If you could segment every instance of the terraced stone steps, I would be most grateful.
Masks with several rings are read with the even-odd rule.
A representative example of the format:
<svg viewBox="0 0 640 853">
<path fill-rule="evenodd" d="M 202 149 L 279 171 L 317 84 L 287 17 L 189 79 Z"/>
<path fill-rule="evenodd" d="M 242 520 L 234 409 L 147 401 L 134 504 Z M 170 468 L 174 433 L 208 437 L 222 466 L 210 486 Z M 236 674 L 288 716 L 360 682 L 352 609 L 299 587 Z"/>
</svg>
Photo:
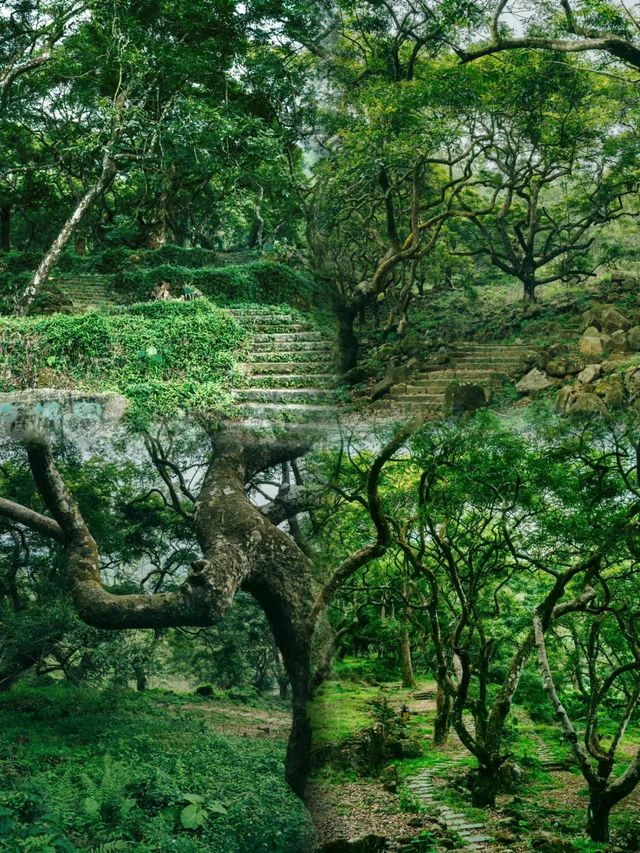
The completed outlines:
<svg viewBox="0 0 640 853">
<path fill-rule="evenodd" d="M 277 378 L 278 388 L 291 388 L 298 389 L 304 387 L 309 380 L 309 374 L 288 373 L 280 374 L 274 371 L 269 371 L 268 373 L 264 373 L 253 372 L 251 379 L 252 385 L 255 390 L 265 388 L 273 389 L 274 379 Z M 314 385 L 316 389 L 334 388 L 336 383 L 336 376 L 332 373 L 315 373 L 313 377 L 314 381 Z M 276 362 L 275 367 L 279 368 L 283 365 Z"/>
<path fill-rule="evenodd" d="M 326 375 L 326 373 L 320 375 L 318 371 L 327 371 L 331 364 L 330 360 L 318 361 L 288 361 L 284 360 L 274 361 L 252 360 L 250 353 L 245 362 L 246 366 L 250 368 L 252 377 L 270 375 L 283 377 L 292 375 L 297 371 L 304 369 L 309 372 L 305 372 L 305 379 L 309 379 L 309 376 Z"/>
<path fill-rule="evenodd" d="M 93 274 L 85 274 L 81 275 L 67 276 L 60 279 L 52 279 L 52 281 L 71 303 L 73 313 L 84 313 L 90 310 L 98 310 L 110 307 L 115 304 L 112 291 L 113 278 L 109 275 Z"/>
<path fill-rule="evenodd" d="M 491 849 L 491 845 L 494 840 L 486 831 L 486 827 L 482 822 L 470 820 L 467 816 L 454 810 L 436 798 L 436 789 L 433 778 L 446 770 L 446 765 L 438 764 L 428 768 L 424 768 L 415 775 L 407 780 L 407 785 L 414 795 L 424 804 L 438 810 L 440 818 L 444 821 L 449 832 L 456 834 L 462 843 L 461 850 L 476 851 L 487 851 Z"/>
<path fill-rule="evenodd" d="M 333 342 L 310 321 L 303 321 L 292 313 L 282 313 L 267 307 L 230 309 L 233 315 L 240 324 L 248 328 L 251 338 L 244 364 L 246 375 L 244 386 L 238 388 L 235 395 L 238 413 L 250 422 L 278 421 L 326 423 L 334 421 L 344 404 L 340 397 L 337 372 L 334 368 L 335 355 Z"/>
<path fill-rule="evenodd" d="M 335 393 L 333 389 L 320 389 L 313 387 L 291 388 L 249 388 L 243 389 L 238 392 L 238 399 L 245 401 L 250 401 L 255 400 L 261 402 L 303 402 L 312 401 L 333 402 L 335 398 Z"/>
<path fill-rule="evenodd" d="M 395 385 L 389 395 L 377 403 L 378 408 L 411 412 L 416 410 L 437 416 L 442 413 L 446 389 L 453 382 L 478 384 L 490 390 L 506 378 L 513 378 L 524 372 L 529 358 L 537 352 L 536 347 L 520 344 L 483 344 L 471 342 L 459 344 L 452 349 L 447 364 L 434 362 L 413 375 L 407 382 Z"/>
</svg>

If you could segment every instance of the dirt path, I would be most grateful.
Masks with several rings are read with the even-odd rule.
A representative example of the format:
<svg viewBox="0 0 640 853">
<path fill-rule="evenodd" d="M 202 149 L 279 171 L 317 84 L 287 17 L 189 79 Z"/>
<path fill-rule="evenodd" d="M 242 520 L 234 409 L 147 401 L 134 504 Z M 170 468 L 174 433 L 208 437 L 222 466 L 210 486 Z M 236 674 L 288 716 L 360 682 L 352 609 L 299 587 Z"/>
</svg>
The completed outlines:
<svg viewBox="0 0 640 853">
<path fill-rule="evenodd" d="M 291 726 L 291 715 L 287 711 L 276 709 L 254 708 L 216 702 L 210 704 L 202 702 L 179 705 L 179 710 L 185 710 L 202 714 L 207 718 L 212 727 L 223 734 L 246 737 L 287 739 Z"/>
</svg>

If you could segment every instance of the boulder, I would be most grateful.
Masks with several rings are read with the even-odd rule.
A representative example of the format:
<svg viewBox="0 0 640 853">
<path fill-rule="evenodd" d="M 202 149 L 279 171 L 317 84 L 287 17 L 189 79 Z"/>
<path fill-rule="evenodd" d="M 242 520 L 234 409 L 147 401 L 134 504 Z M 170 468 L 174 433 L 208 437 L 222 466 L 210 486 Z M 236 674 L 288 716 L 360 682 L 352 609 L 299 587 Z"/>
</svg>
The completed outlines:
<svg viewBox="0 0 640 853">
<path fill-rule="evenodd" d="M 625 372 L 623 379 L 626 390 L 630 398 L 637 399 L 640 395 L 640 367 L 632 367 Z"/>
<path fill-rule="evenodd" d="M 614 358 L 603 360 L 601 363 L 602 371 L 603 375 L 608 375 L 617 372 L 620 368 L 622 356 L 618 356 L 618 358 Z"/>
<path fill-rule="evenodd" d="M 466 412 L 472 412 L 489 405 L 489 395 L 485 389 L 480 385 L 472 383 L 459 383 L 453 382 L 445 389 L 444 410 L 445 416 L 460 415 Z"/>
<path fill-rule="evenodd" d="M 559 393 L 556 402 L 556 409 L 563 414 L 570 416 L 599 416 L 606 415 L 607 409 L 603 400 L 596 394 L 591 392 L 592 386 L 564 386 Z"/>
<path fill-rule="evenodd" d="M 587 357 L 596 358 L 601 357 L 604 353 L 604 347 L 602 338 L 598 329 L 594 326 L 589 326 L 585 331 L 579 341 L 578 347 L 580 352 Z"/>
<path fill-rule="evenodd" d="M 578 394 L 574 400 L 567 414 L 582 416 L 602 416 L 607 414 L 607 409 L 605 404 L 601 398 L 594 394 Z"/>
<path fill-rule="evenodd" d="M 618 330 L 622 330 L 626 331 L 630 329 L 632 324 L 620 311 L 613 306 L 605 306 L 600 314 L 600 329 L 605 332 L 612 333 Z"/>
<path fill-rule="evenodd" d="M 582 316 L 583 328 L 587 329 L 593 327 L 599 330 L 610 333 L 621 329 L 625 331 L 629 330 L 633 325 L 628 318 L 624 315 L 613 305 L 601 304 L 594 303 Z"/>
<path fill-rule="evenodd" d="M 602 312 L 606 306 L 595 303 L 586 311 L 582 315 L 583 330 L 587 330 L 590 328 L 600 329 L 600 318 Z"/>
<path fill-rule="evenodd" d="M 640 351 L 640 325 L 633 326 L 628 332 L 627 335 L 628 350 L 634 352 Z"/>
<path fill-rule="evenodd" d="M 531 835 L 531 844 L 533 849 L 539 853 L 574 853 L 575 849 L 574 845 L 560 836 L 549 832 L 537 832 Z"/>
<path fill-rule="evenodd" d="M 540 392 L 545 390 L 554 385 L 554 381 L 547 376 L 544 372 L 536 368 L 532 368 L 515 386 L 516 390 L 520 393 L 534 396 Z"/>
<path fill-rule="evenodd" d="M 387 376 L 375 383 L 370 392 L 370 397 L 372 401 L 376 401 L 389 393 L 395 384 L 393 377 Z"/>
<path fill-rule="evenodd" d="M 558 342 L 552 344 L 544 350 L 543 355 L 545 362 L 552 359 L 556 359 L 567 354 L 568 352 L 568 345 Z"/>
<path fill-rule="evenodd" d="M 578 374 L 583 367 L 583 363 L 575 357 L 564 355 L 549 360 L 546 364 L 546 372 L 553 377 L 561 378 Z"/>
<path fill-rule="evenodd" d="M 391 793 L 396 793 L 399 782 L 399 777 L 397 767 L 393 764 L 383 768 L 380 777 L 384 790 L 385 790 Z"/>
<path fill-rule="evenodd" d="M 572 385 L 566 385 L 560 389 L 556 398 L 556 410 L 563 414 L 567 414 L 571 403 L 576 394 L 576 391 Z"/>
<path fill-rule="evenodd" d="M 590 384 L 601 376 L 602 372 L 602 368 L 600 364 L 588 364 L 577 376 L 578 381 L 582 384 Z"/>
<path fill-rule="evenodd" d="M 624 404 L 626 395 L 623 380 L 619 375 L 610 375 L 599 380 L 592 386 L 594 391 L 608 408 L 621 408 Z"/>
<path fill-rule="evenodd" d="M 627 333 L 621 329 L 620 329 L 613 332 L 611 336 L 611 348 L 613 352 L 618 352 L 623 353 L 628 351 L 628 346 Z"/>
<path fill-rule="evenodd" d="M 364 382 L 369 376 L 367 370 L 360 366 L 352 368 L 342 375 L 342 379 L 344 383 L 350 386 Z"/>
</svg>

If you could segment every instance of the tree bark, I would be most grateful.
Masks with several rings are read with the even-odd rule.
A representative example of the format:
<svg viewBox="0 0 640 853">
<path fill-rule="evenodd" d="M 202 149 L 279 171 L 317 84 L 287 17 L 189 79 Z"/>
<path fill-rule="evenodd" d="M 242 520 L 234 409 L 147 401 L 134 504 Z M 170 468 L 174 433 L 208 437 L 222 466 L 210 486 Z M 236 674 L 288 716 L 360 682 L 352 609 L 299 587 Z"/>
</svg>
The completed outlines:
<svg viewBox="0 0 640 853">
<path fill-rule="evenodd" d="M 607 842 L 609 839 L 609 820 L 612 804 L 606 794 L 602 791 L 592 789 L 590 793 L 590 799 L 587 811 L 587 833 L 592 840 L 598 842 Z"/>
<path fill-rule="evenodd" d="M 523 300 L 526 305 L 531 304 L 536 302 L 536 283 L 534 279 L 523 279 Z"/>
<path fill-rule="evenodd" d="M 264 198 L 264 189 L 261 185 L 256 199 L 254 211 L 254 220 L 249 238 L 249 248 L 262 251 L 264 236 L 264 219 L 262 215 L 262 206 Z"/>
<path fill-rule="evenodd" d="M 472 804 L 478 808 L 491 808 L 495 807 L 496 797 L 499 791 L 499 786 L 498 767 L 491 763 L 479 763 L 471 794 Z"/>
<path fill-rule="evenodd" d="M 343 305 L 338 308 L 339 331 L 340 370 L 344 374 L 356 367 L 358 363 L 358 358 L 359 342 L 355 330 L 355 324 L 357 313 L 351 306 Z"/>
<path fill-rule="evenodd" d="M 52 271 L 57 264 L 68 242 L 93 204 L 102 194 L 106 190 L 116 174 L 117 168 L 116 163 L 110 152 L 106 151 L 103 157 L 100 176 L 96 182 L 84 195 L 80 200 L 72 214 L 66 222 L 41 261 L 30 284 L 24 292 L 19 309 L 19 314 L 27 314 L 37 296 L 47 282 Z"/>
<path fill-rule="evenodd" d="M 0 210 L 0 249 L 3 251 L 10 251 L 11 247 L 10 233 L 11 209 L 9 205 L 3 205 Z"/>
<path fill-rule="evenodd" d="M 411 652 L 411 645 L 408 631 L 404 630 L 402 634 L 401 641 L 402 678 L 402 684 L 403 688 L 415 688 L 416 684 L 413 667 Z"/>
<path fill-rule="evenodd" d="M 26 445 L 34 482 L 53 519 L 0 499 L 0 515 L 5 515 L 49 537 L 63 540 L 67 551 L 71 591 L 78 614 L 87 624 L 106 629 L 212 625 L 229 609 L 239 588 L 251 593 L 262 608 L 268 620 L 291 684 L 293 721 L 286 759 L 286 777 L 294 792 L 303 795 L 310 764 L 311 728 L 307 710 L 312 684 L 312 643 L 318 622 L 335 592 L 354 572 L 385 552 L 390 542 L 390 529 L 377 488 L 384 465 L 422 421 L 417 420 L 395 435 L 373 461 L 367 481 L 368 506 L 375 533 L 373 541 L 347 558 L 336 570 L 317 595 L 313 590 L 312 562 L 287 533 L 274 525 L 250 499 L 246 487 L 258 473 L 304 456 L 314 443 L 315 435 L 307 429 L 291 429 L 272 440 L 232 422 L 212 436 L 212 457 L 196 500 L 195 531 L 204 558 L 193 562 L 187 579 L 176 592 L 149 594 L 112 594 L 101 585 L 99 551 L 74 499 L 57 470 L 50 448 L 40 439 Z"/>
<path fill-rule="evenodd" d="M 434 723 L 433 746 L 441 746 L 445 745 L 447 741 L 451 723 L 451 700 L 449 695 L 444 686 L 438 683 L 436 701 L 436 714 Z"/>
</svg>

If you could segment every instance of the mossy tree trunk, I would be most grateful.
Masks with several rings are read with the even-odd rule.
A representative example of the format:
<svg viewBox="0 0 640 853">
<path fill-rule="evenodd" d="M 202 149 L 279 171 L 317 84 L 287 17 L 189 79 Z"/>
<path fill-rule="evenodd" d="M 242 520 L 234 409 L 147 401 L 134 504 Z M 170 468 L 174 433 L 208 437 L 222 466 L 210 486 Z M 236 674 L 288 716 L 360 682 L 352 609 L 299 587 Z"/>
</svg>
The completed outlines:
<svg viewBox="0 0 640 853">
<path fill-rule="evenodd" d="M 293 790 L 302 796 L 310 764 L 311 729 L 307 708 L 312 686 L 312 644 L 317 625 L 337 590 L 360 568 L 385 553 L 390 541 L 390 529 L 377 492 L 383 466 L 406 440 L 413 427 L 400 431 L 375 457 L 366 482 L 373 533 L 372 540 L 338 565 L 317 595 L 312 588 L 312 562 L 295 541 L 251 502 L 246 488 L 255 475 L 302 456 L 310 449 L 314 438 L 305 430 L 292 430 L 276 439 L 261 437 L 234 423 L 214 432 L 211 459 L 198 496 L 188 496 L 196 504 L 192 522 L 204 557 L 193 562 L 187 579 L 176 592 L 113 595 L 102 586 L 98 548 L 75 502 L 56 466 L 46 438 L 31 438 L 26 449 L 35 484 L 52 517 L 45 516 L 5 499 L 0 499 L 0 514 L 65 545 L 68 559 L 71 592 L 78 613 L 87 624 L 106 629 L 155 628 L 214 625 L 232 605 L 236 591 L 242 588 L 254 596 L 266 614 L 291 685 L 293 720 L 286 761 L 286 776 Z"/>
</svg>

